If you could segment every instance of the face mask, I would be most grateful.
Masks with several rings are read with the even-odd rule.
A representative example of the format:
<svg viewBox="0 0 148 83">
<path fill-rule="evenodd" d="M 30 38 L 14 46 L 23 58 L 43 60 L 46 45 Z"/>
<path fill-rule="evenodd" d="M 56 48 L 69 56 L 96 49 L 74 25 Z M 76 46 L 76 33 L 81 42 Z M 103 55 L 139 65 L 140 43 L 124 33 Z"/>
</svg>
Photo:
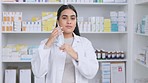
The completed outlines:
<svg viewBox="0 0 148 83">
<path fill-rule="evenodd" d="M 60 48 L 64 43 L 64 38 L 63 33 L 60 27 L 59 26 L 57 27 L 59 35 L 57 38 L 57 44 Z"/>
</svg>

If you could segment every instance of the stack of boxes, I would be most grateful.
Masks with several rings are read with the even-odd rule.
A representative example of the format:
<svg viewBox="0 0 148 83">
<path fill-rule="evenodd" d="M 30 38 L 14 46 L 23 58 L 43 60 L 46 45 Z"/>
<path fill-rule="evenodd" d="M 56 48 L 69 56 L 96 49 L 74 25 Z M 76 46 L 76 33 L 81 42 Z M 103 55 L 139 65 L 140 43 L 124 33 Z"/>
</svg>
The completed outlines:
<svg viewBox="0 0 148 83">
<path fill-rule="evenodd" d="M 84 20 L 84 17 L 78 17 L 78 23 L 80 32 L 103 32 L 104 30 L 104 17 L 89 17 Z M 87 20 L 86 21 L 86 19 L 87 19 Z"/>
<path fill-rule="evenodd" d="M 104 32 L 111 32 L 111 20 L 109 19 L 104 19 Z"/>
<path fill-rule="evenodd" d="M 2 56 L 3 54 L 2 59 L 5 60 L 23 60 L 23 61 L 27 60 L 31 60 L 33 55 L 34 55 L 38 47 L 39 46 L 28 46 L 24 44 L 17 44 L 11 45 L 13 44 L 8 44 L 7 46 L 2 49 Z"/>
<path fill-rule="evenodd" d="M 104 30 L 104 17 L 97 17 L 96 23 L 100 25 L 96 26 L 96 27 L 98 31 L 99 32 L 103 32 Z"/>
<path fill-rule="evenodd" d="M 100 0 L 98 1 L 103 1 L 103 3 L 125 3 L 127 1 L 125 0 Z"/>
<path fill-rule="evenodd" d="M 112 83 L 110 82 L 111 78 L 111 72 L 110 65 L 112 64 L 108 63 L 101 63 L 102 76 L 102 83 Z"/>
<path fill-rule="evenodd" d="M 110 12 L 111 22 L 111 31 L 114 32 L 118 32 L 118 17 L 117 12 Z"/>
<path fill-rule="evenodd" d="M 148 66 L 148 46 L 145 47 L 139 50 L 138 54 L 136 58 L 139 62 L 147 66 Z"/>
<path fill-rule="evenodd" d="M 59 1 L 63 2 L 63 0 L 3 0 L 3 2 L 61 2 Z"/>
<path fill-rule="evenodd" d="M 126 30 L 126 15 L 124 11 L 120 11 L 118 12 L 112 11 L 111 13 L 110 11 L 111 23 L 111 31 L 114 32 L 125 32 Z"/>
<path fill-rule="evenodd" d="M 148 15 L 144 16 L 139 24 L 137 24 L 136 31 L 138 33 L 148 34 Z"/>
<path fill-rule="evenodd" d="M 141 33 L 143 33 L 148 34 L 148 15 L 147 15 L 143 17 L 141 25 Z"/>
<path fill-rule="evenodd" d="M 32 22 L 28 21 L 27 23 L 27 21 L 23 21 L 22 24 L 22 30 L 20 31 L 28 31 L 26 32 L 32 31 L 37 32 L 41 32 L 41 22 Z"/>
<path fill-rule="evenodd" d="M 118 14 L 118 32 L 125 32 L 126 30 L 126 26 L 127 28 L 126 23 L 126 15 L 124 11 L 119 11 Z"/>
<path fill-rule="evenodd" d="M 53 30 L 54 27 L 55 29 L 56 24 L 56 20 L 57 16 L 56 18 L 57 13 L 55 12 L 42 12 L 42 31 L 49 31 Z"/>
<path fill-rule="evenodd" d="M 2 27 L 2 31 L 21 31 L 21 26 L 22 16 L 22 12 L 3 12 L 3 18 Z"/>
<path fill-rule="evenodd" d="M 18 79 L 19 79 L 19 83 L 31 83 L 31 69 L 19 69 L 19 71 L 17 67 L 16 69 L 5 69 L 5 82 L 3 83 L 18 83 Z M 19 72 L 19 76 L 18 74 Z"/>
<path fill-rule="evenodd" d="M 111 62 L 113 63 L 107 62 L 102 62 L 101 64 L 102 78 L 101 82 L 102 81 L 101 83 L 125 83 L 125 63 L 123 62 Z"/>
</svg>

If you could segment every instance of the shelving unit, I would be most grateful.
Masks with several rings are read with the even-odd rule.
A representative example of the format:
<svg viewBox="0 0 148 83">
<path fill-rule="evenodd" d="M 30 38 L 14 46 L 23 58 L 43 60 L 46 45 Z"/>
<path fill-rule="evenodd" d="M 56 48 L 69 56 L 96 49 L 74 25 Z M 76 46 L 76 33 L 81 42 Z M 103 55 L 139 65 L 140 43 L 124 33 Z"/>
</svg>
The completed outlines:
<svg viewBox="0 0 148 83">
<path fill-rule="evenodd" d="M 130 12 L 128 7 L 129 3 L 128 2 L 126 3 L 65 3 L 61 2 L 51 3 L 38 3 L 30 2 L 32 3 L 22 2 L 1 2 L 0 5 L 2 10 L 1 11 L 1 12 L 5 11 L 9 12 L 16 11 L 14 12 L 18 11 L 23 13 L 23 20 L 26 21 L 33 16 L 41 16 L 41 12 L 44 11 L 57 11 L 57 10 L 61 5 L 66 4 L 73 4 L 78 12 L 78 16 L 88 17 L 95 16 L 102 16 L 106 18 L 110 18 L 110 11 L 124 11 L 127 13 L 127 17 L 129 17 L 128 13 Z M 128 77 L 129 73 L 128 69 L 129 65 L 128 58 L 131 56 L 128 50 L 130 49 L 128 46 L 130 41 L 129 38 L 129 18 L 127 21 L 127 31 L 125 32 L 82 32 L 81 35 L 89 39 L 92 43 L 94 47 L 95 48 L 100 49 L 104 49 L 110 51 L 116 51 L 121 50 L 125 52 L 126 54 L 126 59 L 118 60 L 99 60 L 99 62 L 125 62 L 126 64 L 126 83 L 131 83 L 128 81 L 129 79 Z M 20 44 L 35 45 L 39 45 L 40 41 L 46 38 L 50 35 L 51 32 L 9 32 L 1 31 L 0 29 L 0 39 L 2 40 L 0 49 L 8 44 Z M 1 64 L 2 64 L 0 71 L 0 83 L 3 83 L 4 70 L 8 65 L 10 66 L 14 64 L 15 65 L 19 66 L 22 64 L 26 64 L 24 65 L 30 67 L 30 60 L 23 61 L 21 60 L 2 60 L 0 63 Z M 3 15 L 1 13 L 0 19 L 2 20 L 1 16 Z M 0 57 L 2 58 L 2 54 Z M 85 11 L 88 10 L 90 11 Z"/>
<path fill-rule="evenodd" d="M 115 60 L 98 60 L 98 62 L 126 62 L 128 60 L 124 59 L 126 60 L 122 59 L 118 59 L 120 60 L 117 59 Z"/>
<path fill-rule="evenodd" d="M 139 54 L 141 52 L 138 52 L 144 48 L 144 47 L 148 46 L 148 42 L 147 44 L 148 38 L 148 34 L 140 33 L 135 33 L 136 26 L 138 26 L 135 24 L 139 23 L 140 23 L 140 22 L 145 15 L 148 15 L 148 11 L 144 11 L 148 8 L 148 0 L 135 0 L 134 3 L 135 1 L 134 6 L 134 19 L 133 19 L 134 21 L 133 26 L 134 26 L 133 30 L 134 28 L 133 41 L 133 49 L 132 53 L 133 51 L 133 57 L 134 55 L 133 60 L 133 68 L 132 66 L 133 70 L 133 74 L 132 77 L 133 75 L 133 80 L 137 79 L 138 78 L 148 78 L 148 69 L 146 65 L 141 62 L 137 60 L 136 59 L 136 58 Z"/>
<path fill-rule="evenodd" d="M 136 4 L 140 4 L 139 5 L 141 4 L 142 5 L 148 4 L 148 0 L 136 0 Z"/>
</svg>

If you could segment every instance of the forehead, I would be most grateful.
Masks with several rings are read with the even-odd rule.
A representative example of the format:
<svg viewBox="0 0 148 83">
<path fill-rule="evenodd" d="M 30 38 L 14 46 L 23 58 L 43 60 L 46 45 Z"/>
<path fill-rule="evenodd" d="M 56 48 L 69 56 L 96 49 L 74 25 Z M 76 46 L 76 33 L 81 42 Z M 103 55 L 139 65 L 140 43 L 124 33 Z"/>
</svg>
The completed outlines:
<svg viewBox="0 0 148 83">
<path fill-rule="evenodd" d="M 66 9 L 61 12 L 61 16 L 64 15 L 75 15 L 76 17 L 76 13 L 71 9 Z"/>
</svg>

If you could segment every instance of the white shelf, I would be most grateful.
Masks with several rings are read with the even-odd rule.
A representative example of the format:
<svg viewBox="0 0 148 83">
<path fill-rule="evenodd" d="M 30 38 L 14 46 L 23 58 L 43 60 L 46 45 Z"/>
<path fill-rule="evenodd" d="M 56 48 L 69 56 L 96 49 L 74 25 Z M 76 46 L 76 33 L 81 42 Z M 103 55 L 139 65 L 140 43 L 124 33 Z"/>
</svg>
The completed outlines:
<svg viewBox="0 0 148 83">
<path fill-rule="evenodd" d="M 24 32 L 20 31 L 14 32 L 16 31 L 9 31 L 11 32 L 7 31 L 3 31 L 2 33 L 52 33 L 50 32 Z"/>
<path fill-rule="evenodd" d="M 137 0 L 136 3 L 137 5 L 148 4 L 148 0 Z"/>
<path fill-rule="evenodd" d="M 141 65 L 147 68 L 148 68 L 148 66 L 145 64 L 144 64 L 137 60 L 134 61 Z"/>
<path fill-rule="evenodd" d="M 128 60 L 124 59 L 116 59 L 112 60 L 98 60 L 98 62 L 126 62 Z"/>
<path fill-rule="evenodd" d="M 148 36 L 148 34 L 136 33 L 136 35 L 144 36 Z"/>
<path fill-rule="evenodd" d="M 114 6 L 119 5 L 123 6 L 128 4 L 126 3 L 78 3 L 70 2 L 66 3 L 60 2 L 1 2 L 2 4 L 7 5 L 14 5 L 12 4 L 17 5 L 15 4 L 24 5 L 60 5 L 67 4 L 80 5 L 113 5 Z"/>
<path fill-rule="evenodd" d="M 31 62 L 31 60 L 2 60 L 2 62 Z"/>
<path fill-rule="evenodd" d="M 92 33 L 103 34 L 127 34 L 127 32 L 79 32 L 83 34 L 84 33 L 88 34 L 86 33 L 91 33 L 94 34 Z"/>
<path fill-rule="evenodd" d="M 67 4 L 80 5 L 113 5 L 114 6 L 119 5 L 123 6 L 128 4 L 126 3 L 69 3 Z"/>
<path fill-rule="evenodd" d="M 4 5 L 61 5 L 65 3 L 62 2 L 0 2 Z"/>
<path fill-rule="evenodd" d="M 128 60 L 124 59 L 117 59 L 119 60 L 115 59 L 117 60 L 98 60 L 98 62 L 126 62 Z M 31 60 L 2 60 L 2 62 L 31 62 Z"/>
<path fill-rule="evenodd" d="M 127 34 L 127 32 L 80 32 L 80 34 Z M 34 32 L 30 31 L 32 32 L 26 32 L 18 31 L 14 32 L 16 31 L 9 31 L 11 32 L 7 31 L 2 31 L 2 33 L 52 33 L 50 32 Z"/>
</svg>

